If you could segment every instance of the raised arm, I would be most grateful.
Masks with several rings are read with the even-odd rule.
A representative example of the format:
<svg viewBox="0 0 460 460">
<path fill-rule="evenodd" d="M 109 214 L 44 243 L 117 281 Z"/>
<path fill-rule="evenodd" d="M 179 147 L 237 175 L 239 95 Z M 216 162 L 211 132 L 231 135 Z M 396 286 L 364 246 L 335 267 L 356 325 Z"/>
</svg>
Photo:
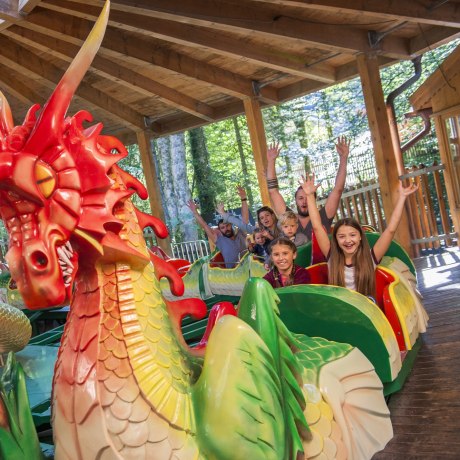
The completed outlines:
<svg viewBox="0 0 460 460">
<path fill-rule="evenodd" d="M 320 185 L 315 185 L 315 177 L 313 173 L 306 177 L 302 177 L 300 184 L 307 196 L 308 209 L 313 231 L 314 231 L 320 249 L 324 256 L 327 257 L 330 249 L 330 241 L 327 233 L 322 224 L 321 217 L 317 207 L 315 195 L 316 191 Z"/>
<path fill-rule="evenodd" d="M 394 237 L 394 235 L 400 222 L 404 207 L 405 202 L 408 196 L 413 193 L 418 189 L 418 185 L 412 184 L 405 189 L 400 181 L 398 191 L 399 195 L 395 206 L 386 228 L 373 247 L 374 252 L 377 262 L 381 260 L 387 251 Z"/>
<path fill-rule="evenodd" d="M 349 153 L 350 140 L 344 136 L 340 136 L 335 144 L 337 152 L 339 156 L 339 164 L 334 187 L 327 199 L 325 205 L 325 211 L 328 218 L 334 217 L 338 209 L 345 184 L 347 171 L 347 164 Z"/>
<path fill-rule="evenodd" d="M 210 240 L 215 244 L 217 240 L 217 231 L 213 229 L 209 226 L 198 212 L 196 203 L 192 200 L 189 200 L 186 204 L 194 215 L 195 219 L 200 226 L 205 232 L 209 239 Z"/>
<path fill-rule="evenodd" d="M 242 221 L 246 224 L 250 223 L 249 222 L 249 209 L 248 205 L 247 196 L 245 189 L 238 184 L 236 188 L 237 188 L 237 192 L 241 200 L 241 205 Z"/>
<path fill-rule="evenodd" d="M 276 173 L 276 160 L 278 157 L 280 152 L 280 148 L 278 143 L 273 143 L 268 146 L 267 155 L 267 183 L 270 196 L 275 214 L 280 215 L 286 211 L 286 204 L 284 199 L 279 191 L 278 183 Z"/>
<path fill-rule="evenodd" d="M 222 203 L 218 203 L 216 210 L 220 215 L 224 221 L 224 222 L 229 223 L 236 226 L 241 230 L 247 233 L 252 233 L 256 227 L 248 223 L 244 223 L 242 219 L 234 215 L 232 215 L 225 211 L 224 204 Z"/>
</svg>

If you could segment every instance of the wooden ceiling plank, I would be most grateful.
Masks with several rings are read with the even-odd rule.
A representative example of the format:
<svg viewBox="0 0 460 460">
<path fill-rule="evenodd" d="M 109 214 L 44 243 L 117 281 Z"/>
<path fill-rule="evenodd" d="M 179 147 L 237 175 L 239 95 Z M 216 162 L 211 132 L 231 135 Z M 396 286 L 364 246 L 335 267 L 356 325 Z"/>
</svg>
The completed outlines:
<svg viewBox="0 0 460 460">
<path fill-rule="evenodd" d="M 410 49 L 412 54 L 420 54 L 430 50 L 443 44 L 453 39 L 460 37 L 460 27 L 457 32 L 458 33 L 453 34 L 453 29 L 448 27 L 435 27 L 428 30 L 420 29 L 420 34 L 416 37 L 411 40 L 410 45 Z"/>
<path fill-rule="evenodd" d="M 256 46 L 247 42 L 243 42 L 237 37 L 222 36 L 221 31 L 208 28 L 203 28 L 173 21 L 119 11 L 112 8 L 109 23 L 115 27 L 121 27 L 127 30 L 146 34 L 170 42 L 188 46 L 204 47 L 224 55 L 239 58 L 243 57 L 257 64 L 290 74 L 314 79 L 331 83 L 335 82 L 335 75 L 333 67 L 323 63 L 318 64 L 309 62 L 300 55 L 274 49 L 268 46 Z M 95 20 L 101 8 L 75 2 L 70 3 L 64 0 L 48 0 L 40 4 L 45 8 L 55 11 L 59 11 L 78 16 L 84 16 L 91 20 Z"/>
<path fill-rule="evenodd" d="M 254 96 L 253 86 L 251 80 L 235 73 L 170 50 L 166 50 L 147 42 L 149 37 L 139 37 L 132 33 L 109 26 L 106 31 L 104 40 L 101 47 L 101 52 L 107 49 L 125 56 L 127 55 L 140 61 L 145 64 L 161 67 L 197 80 L 205 82 L 217 87 L 222 91 L 232 96 L 242 98 Z M 20 26 L 43 33 L 40 29 L 47 28 L 49 37 L 51 28 L 60 34 L 58 38 L 69 41 L 68 37 L 63 37 L 64 30 L 63 25 L 65 17 L 62 13 L 52 11 L 51 16 L 49 11 L 42 9 L 38 9 Z M 77 34 L 78 40 L 82 43 L 85 39 L 92 23 L 80 18 L 73 18 L 72 23 L 72 32 Z M 259 96 L 264 99 L 271 102 L 277 102 L 277 89 L 268 85 L 261 88 Z M 69 37 L 71 42 L 75 44 L 75 40 Z"/>
<path fill-rule="evenodd" d="M 38 103 L 42 105 L 46 102 L 46 98 L 41 93 L 34 90 L 32 82 L 28 79 L 27 74 L 22 74 L 1 63 L 0 64 L 0 73 L 2 77 L 1 86 L 1 90 L 5 89 L 21 101 L 27 104 L 32 105 Z M 14 112 L 12 116 L 15 116 Z"/>
<path fill-rule="evenodd" d="M 0 37 L 0 55 L 22 67 L 44 78 L 55 85 L 58 84 L 63 74 L 63 70 L 55 65 L 40 58 L 25 48 L 4 37 Z M 110 114 L 115 116 L 120 119 L 125 123 L 129 123 L 134 130 L 145 129 L 144 119 L 143 115 L 109 96 L 94 88 L 82 81 L 77 91 L 77 95 L 81 97 L 91 104 L 96 105 Z"/>
<path fill-rule="evenodd" d="M 140 92 L 147 97 L 158 96 L 162 101 L 179 109 L 201 117 L 208 121 L 213 121 L 213 109 L 208 105 L 203 103 L 198 100 L 155 81 L 125 66 L 122 59 L 118 58 L 116 62 L 103 56 L 101 51 L 93 60 L 92 68 L 99 70 L 107 78 L 113 81 L 126 86 L 135 91 Z M 8 30 L 8 36 L 20 42 L 24 42 L 32 46 L 36 47 L 40 45 L 40 49 L 45 49 L 53 55 L 71 62 L 78 52 L 81 47 L 49 36 L 36 31 L 16 26 L 11 26 Z"/>
<path fill-rule="evenodd" d="M 408 40 L 388 35 L 379 42 L 375 47 L 371 47 L 368 37 L 368 31 L 346 24 L 338 24 L 320 23 L 296 18 L 284 9 L 279 7 L 275 8 L 267 6 L 263 8 L 252 7 L 246 3 L 242 4 L 219 2 L 212 0 L 189 1 L 179 0 L 169 0 L 166 7 L 163 0 L 140 0 L 135 2 L 136 10 L 132 8 L 133 3 L 129 0 L 119 0 L 112 5 L 111 20 L 119 20 L 130 15 L 137 16 L 141 14 L 144 20 L 161 19 L 168 21 L 176 21 L 189 28 L 189 24 L 231 31 L 250 31 L 273 36 L 289 38 L 304 41 L 316 47 L 333 51 L 352 52 L 366 52 L 375 51 L 403 58 L 408 57 Z M 129 5 L 122 9 L 120 4 Z M 146 16 L 150 12 L 155 16 Z"/>
<path fill-rule="evenodd" d="M 456 2 L 439 2 L 432 0 L 403 0 L 396 2 L 392 0 L 349 0 L 345 1 L 341 0 L 323 0 L 319 1 L 309 0 L 252 0 L 259 3 L 272 3 L 283 6 L 293 6 L 336 13 L 338 9 L 346 12 L 357 13 L 363 16 L 379 16 L 386 19 L 403 20 L 440 26 L 446 26 L 458 28 L 460 23 L 460 5 Z"/>
<path fill-rule="evenodd" d="M 218 88 L 223 92 L 232 96 L 241 98 L 254 96 L 253 86 L 251 80 L 235 73 L 219 67 L 190 57 L 186 55 L 162 48 L 157 46 L 152 50 L 146 47 L 146 43 L 143 39 L 132 34 L 109 27 L 106 33 L 106 40 L 103 44 L 104 48 L 117 52 L 126 54 L 143 62 L 158 66 L 177 73 L 182 74 L 190 78 L 208 83 Z M 262 88 L 260 92 L 260 96 L 275 103 L 278 99 L 277 94 L 277 89 L 269 85 Z"/>
</svg>

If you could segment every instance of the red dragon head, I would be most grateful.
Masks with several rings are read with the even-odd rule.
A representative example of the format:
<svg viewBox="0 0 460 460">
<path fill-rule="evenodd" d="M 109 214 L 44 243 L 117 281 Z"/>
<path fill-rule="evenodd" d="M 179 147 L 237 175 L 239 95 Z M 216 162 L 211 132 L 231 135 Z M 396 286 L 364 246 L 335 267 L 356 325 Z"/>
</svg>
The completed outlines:
<svg viewBox="0 0 460 460">
<path fill-rule="evenodd" d="M 125 189 L 113 188 L 114 181 L 109 177 L 113 169 L 123 172 L 114 164 L 127 154 L 126 149 L 116 138 L 99 135 L 103 126 L 99 124 L 85 129 L 82 122 L 91 121 L 91 115 L 83 110 L 72 117 L 65 116 L 76 89 L 93 59 L 101 43 L 107 22 L 109 6 L 107 2 L 89 37 L 38 116 L 39 106 L 32 106 L 22 126 L 14 126 L 9 105 L 0 91 L 0 213 L 10 237 L 9 248 L 6 258 L 12 275 L 27 306 L 33 308 L 57 305 L 69 298 L 72 282 L 63 272 L 58 253 L 67 253 L 67 260 L 72 257 L 66 248 L 70 239 L 85 250 L 85 261 L 94 261 L 94 256 L 103 257 L 107 247 L 112 249 L 120 243 L 117 236 L 122 226 L 121 221 L 114 216 L 114 207 L 134 192 Z M 123 182 L 138 192 L 144 199 L 147 195 L 145 188 L 134 179 L 128 179 Z M 167 230 L 162 223 L 153 222 L 162 237 L 167 236 Z M 74 258 L 70 263 L 76 263 Z"/>
</svg>

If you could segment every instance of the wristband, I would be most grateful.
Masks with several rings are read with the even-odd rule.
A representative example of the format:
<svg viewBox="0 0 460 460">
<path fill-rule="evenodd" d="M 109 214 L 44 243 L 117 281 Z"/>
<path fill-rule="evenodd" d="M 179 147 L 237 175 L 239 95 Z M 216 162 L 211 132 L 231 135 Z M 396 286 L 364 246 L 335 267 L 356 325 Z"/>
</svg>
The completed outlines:
<svg viewBox="0 0 460 460">
<path fill-rule="evenodd" d="M 273 178 L 275 179 L 267 179 L 267 185 L 268 189 L 275 189 L 279 188 L 279 186 L 277 178 Z"/>
<path fill-rule="evenodd" d="M 247 201 L 247 198 L 241 198 L 242 203 L 243 201 Z"/>
</svg>

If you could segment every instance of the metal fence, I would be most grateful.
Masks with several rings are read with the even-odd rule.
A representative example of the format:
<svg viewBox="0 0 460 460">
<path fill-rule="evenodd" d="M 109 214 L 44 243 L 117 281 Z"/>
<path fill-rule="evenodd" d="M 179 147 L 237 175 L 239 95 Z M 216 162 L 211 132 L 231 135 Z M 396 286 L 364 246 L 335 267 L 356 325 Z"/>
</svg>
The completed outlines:
<svg viewBox="0 0 460 460">
<path fill-rule="evenodd" d="M 202 257 L 206 256 L 210 254 L 208 243 L 204 240 L 197 240 L 195 241 L 190 241 L 178 243 L 172 243 L 172 247 L 173 255 L 176 258 L 186 259 L 192 263 L 196 260 Z"/>
</svg>

